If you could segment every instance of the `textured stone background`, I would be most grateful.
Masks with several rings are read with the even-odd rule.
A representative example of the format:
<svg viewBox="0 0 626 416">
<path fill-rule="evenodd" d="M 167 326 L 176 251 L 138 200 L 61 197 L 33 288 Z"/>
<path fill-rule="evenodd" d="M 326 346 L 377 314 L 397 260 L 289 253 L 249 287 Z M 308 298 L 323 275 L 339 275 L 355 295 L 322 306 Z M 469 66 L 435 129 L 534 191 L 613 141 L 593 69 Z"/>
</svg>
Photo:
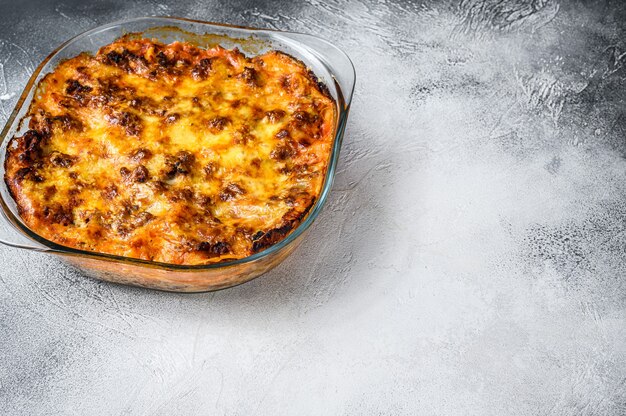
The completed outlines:
<svg viewBox="0 0 626 416">
<path fill-rule="evenodd" d="M 212 294 L 178 295 L 117 286 L 90 280 L 50 256 L 0 247 L 0 408 L 2 415 L 131 415 L 367 414 L 456 415 L 625 415 L 626 405 L 626 4 L 620 0 L 589 2 L 557 0 L 472 0 L 440 2 L 302 0 L 293 2 L 216 1 L 0 1 L 0 118 L 3 122 L 36 64 L 66 38 L 105 22 L 141 15 L 172 15 L 319 34 L 343 47 L 355 61 L 358 83 L 337 177 L 328 205 L 301 248 L 276 270 L 243 286 Z"/>
</svg>

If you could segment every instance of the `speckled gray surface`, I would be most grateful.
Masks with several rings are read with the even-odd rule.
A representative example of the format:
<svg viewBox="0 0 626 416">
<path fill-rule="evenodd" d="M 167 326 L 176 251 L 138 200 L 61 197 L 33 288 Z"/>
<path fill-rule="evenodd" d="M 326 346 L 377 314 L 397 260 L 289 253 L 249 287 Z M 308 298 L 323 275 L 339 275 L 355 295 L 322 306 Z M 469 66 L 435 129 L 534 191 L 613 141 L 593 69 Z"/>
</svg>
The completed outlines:
<svg viewBox="0 0 626 416">
<path fill-rule="evenodd" d="M 328 205 L 299 249 L 279 268 L 244 286 L 210 294 L 178 295 L 112 285 L 88 279 L 51 256 L 0 247 L 0 411 L 7 415 L 131 415 L 365 414 L 458 415 L 626 415 L 626 4 L 621 1 L 473 0 L 459 2 L 345 1 L 250 2 L 178 1 L 0 1 L 0 118 L 3 122 L 36 64 L 63 40 L 99 24 L 138 15 L 171 15 L 314 33 L 337 43 L 355 60 L 358 82 L 336 181 Z"/>
</svg>

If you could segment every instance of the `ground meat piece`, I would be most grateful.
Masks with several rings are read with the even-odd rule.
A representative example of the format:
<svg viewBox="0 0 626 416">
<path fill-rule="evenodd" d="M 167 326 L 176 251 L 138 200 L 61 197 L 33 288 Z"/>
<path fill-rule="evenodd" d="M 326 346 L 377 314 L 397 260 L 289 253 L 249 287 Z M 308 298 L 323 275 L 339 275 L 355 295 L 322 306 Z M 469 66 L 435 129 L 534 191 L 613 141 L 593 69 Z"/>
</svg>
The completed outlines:
<svg viewBox="0 0 626 416">
<path fill-rule="evenodd" d="M 316 122 L 319 117 L 316 115 L 312 115 L 304 111 L 298 111 L 294 112 L 293 117 L 299 124 L 310 124 Z"/>
<path fill-rule="evenodd" d="M 135 182 L 140 183 L 144 183 L 148 180 L 149 176 L 149 173 L 146 167 L 142 165 L 139 165 L 133 170 L 132 175 L 132 180 Z"/>
<path fill-rule="evenodd" d="M 90 102 L 92 97 L 88 95 L 92 90 L 92 88 L 81 84 L 76 80 L 67 80 L 67 86 L 65 92 L 67 96 L 74 100 L 82 106 L 86 105 Z M 65 100 L 62 104 L 64 107 L 71 108 L 76 105 L 70 100 Z"/>
<path fill-rule="evenodd" d="M 165 174 L 167 178 L 173 178 L 177 174 L 181 174 L 185 175 L 191 172 L 193 168 L 195 161 L 195 156 L 191 152 L 187 151 L 179 151 L 175 156 L 168 155 L 165 162 L 167 167 Z"/>
<path fill-rule="evenodd" d="M 147 61 L 144 57 L 133 53 L 126 49 L 123 49 L 122 52 L 111 51 L 104 55 L 102 59 L 105 64 L 116 66 L 129 73 L 145 73 L 148 69 L 149 65 Z"/>
<path fill-rule="evenodd" d="M 87 93 L 92 91 L 92 87 L 83 85 L 79 82 L 76 80 L 73 79 L 66 81 L 67 85 L 65 92 L 69 95 L 80 94 Z"/>
<path fill-rule="evenodd" d="M 192 189 L 190 188 L 185 188 L 181 189 L 175 189 L 170 192 L 168 196 L 168 199 L 173 202 L 182 201 L 190 201 L 194 198 L 194 193 Z"/>
<path fill-rule="evenodd" d="M 71 130 L 78 131 L 82 131 L 84 127 L 80 121 L 75 118 L 71 116 L 66 114 L 66 115 L 57 116 L 50 118 L 50 124 L 55 123 L 60 126 L 62 130 L 67 131 Z"/>
<path fill-rule="evenodd" d="M 142 211 L 137 214 L 132 218 L 131 223 L 134 229 L 135 228 L 143 226 L 154 218 L 154 215 L 146 211 Z"/>
<path fill-rule="evenodd" d="M 131 152 L 130 158 L 133 160 L 138 162 L 141 161 L 149 159 L 152 157 L 152 153 L 150 150 L 143 148 L 137 148 L 132 154 Z"/>
<path fill-rule="evenodd" d="M 164 52 L 160 51 L 161 52 L 158 52 L 156 56 L 158 65 L 164 68 L 171 67 L 175 65 L 175 63 L 172 59 L 171 61 Z"/>
<path fill-rule="evenodd" d="M 46 201 L 48 201 L 56 194 L 57 190 L 56 186 L 54 185 L 50 186 L 49 186 L 44 189 L 44 197 Z"/>
<path fill-rule="evenodd" d="M 21 137 L 15 138 L 9 146 L 13 146 L 13 143 L 16 143 L 17 150 L 19 153 L 19 160 L 23 162 L 29 162 L 31 163 L 41 156 L 42 151 L 41 147 L 45 137 L 48 137 L 42 132 L 30 129 Z"/>
<path fill-rule="evenodd" d="M 67 168 L 73 165 L 76 161 L 76 157 L 65 154 L 57 151 L 54 151 L 50 154 L 49 159 L 51 164 L 58 167 Z"/>
<path fill-rule="evenodd" d="M 215 162 L 209 162 L 203 169 L 205 174 L 207 178 L 210 178 L 214 176 L 217 171 L 219 167 Z"/>
<path fill-rule="evenodd" d="M 252 87 L 255 87 L 259 85 L 258 75 L 257 71 L 254 68 L 250 67 L 246 67 L 243 71 L 239 76 L 246 84 Z"/>
<path fill-rule="evenodd" d="M 179 120 L 180 118 L 180 114 L 176 113 L 172 113 L 165 118 L 165 122 L 168 124 L 172 124 Z"/>
<path fill-rule="evenodd" d="M 220 199 L 223 201 L 228 201 L 233 199 L 238 195 L 240 195 L 245 194 L 245 190 L 240 186 L 238 184 L 232 183 L 223 189 L 223 190 L 220 194 Z"/>
<path fill-rule="evenodd" d="M 253 244 L 252 249 L 255 253 L 273 245 L 279 241 L 286 236 L 293 227 L 293 223 L 288 223 L 284 225 L 271 230 L 265 233 L 260 232 L 256 233 L 253 237 Z"/>
<path fill-rule="evenodd" d="M 105 62 L 112 65 L 121 65 L 128 60 L 126 55 L 122 53 L 120 53 L 116 51 L 110 51 L 112 52 L 108 52 L 105 56 Z"/>
<path fill-rule="evenodd" d="M 191 152 L 185 151 L 179 151 L 176 155 L 177 161 L 175 165 L 178 173 L 186 174 L 190 172 L 195 161 L 195 156 Z"/>
<path fill-rule="evenodd" d="M 130 136 L 137 136 L 141 133 L 142 129 L 142 125 L 141 118 L 135 114 L 124 111 L 120 112 L 115 112 L 104 117 L 112 125 L 118 125 L 124 128 L 126 133 Z"/>
<path fill-rule="evenodd" d="M 213 243 L 205 242 L 201 242 L 198 246 L 198 251 L 200 251 L 217 256 L 222 255 L 229 253 L 231 249 L 229 244 L 225 242 L 219 242 Z"/>
<path fill-rule="evenodd" d="M 285 112 L 281 110 L 273 110 L 265 113 L 266 117 L 267 117 L 269 122 L 271 123 L 275 123 L 280 120 L 285 116 Z"/>
<path fill-rule="evenodd" d="M 280 129 L 275 135 L 275 137 L 279 139 L 283 139 L 289 136 L 289 131 L 284 129 Z"/>
<path fill-rule="evenodd" d="M 27 178 L 28 177 L 30 177 L 33 171 L 32 168 L 28 167 L 23 167 L 18 170 L 15 174 L 15 181 L 20 182 Z"/>
<path fill-rule="evenodd" d="M 64 226 L 68 226 L 74 223 L 72 210 L 60 204 L 52 204 L 44 208 L 42 213 L 45 219 L 50 222 L 54 224 L 60 224 Z"/>
<path fill-rule="evenodd" d="M 114 199 L 118 194 L 118 189 L 116 185 L 112 184 L 104 188 L 104 189 L 101 193 L 103 197 L 104 198 L 110 200 Z"/>
<path fill-rule="evenodd" d="M 199 61 L 194 67 L 191 72 L 193 78 L 198 81 L 206 79 L 211 69 L 212 59 L 204 58 Z"/>
<path fill-rule="evenodd" d="M 289 146 L 277 146 L 270 154 L 271 158 L 276 160 L 283 161 L 294 156 L 296 154 L 295 153 L 294 149 Z"/>
<path fill-rule="evenodd" d="M 217 116 L 209 120 L 208 123 L 209 128 L 212 133 L 216 134 L 223 130 L 229 122 L 230 121 L 228 118 L 224 117 Z"/>
</svg>

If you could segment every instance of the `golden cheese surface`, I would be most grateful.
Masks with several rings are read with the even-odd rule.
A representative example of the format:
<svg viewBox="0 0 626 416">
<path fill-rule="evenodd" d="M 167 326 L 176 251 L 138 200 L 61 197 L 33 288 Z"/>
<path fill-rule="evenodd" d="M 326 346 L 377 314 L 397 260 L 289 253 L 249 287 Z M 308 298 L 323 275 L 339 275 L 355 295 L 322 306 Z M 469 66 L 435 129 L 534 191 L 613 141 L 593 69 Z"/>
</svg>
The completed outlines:
<svg viewBox="0 0 626 416">
<path fill-rule="evenodd" d="M 332 148 L 336 113 L 335 104 L 325 88 L 301 62 L 276 50 L 249 59 L 238 51 L 216 47 L 205 49 L 185 43 L 162 44 L 154 41 L 126 36 L 103 48 L 94 56 L 83 54 L 63 62 L 40 82 L 28 113 L 30 130 L 10 142 L 5 165 L 5 180 L 26 224 L 38 234 L 63 246 L 173 264 L 203 264 L 246 257 L 278 242 L 299 224 L 319 195 Z"/>
</svg>

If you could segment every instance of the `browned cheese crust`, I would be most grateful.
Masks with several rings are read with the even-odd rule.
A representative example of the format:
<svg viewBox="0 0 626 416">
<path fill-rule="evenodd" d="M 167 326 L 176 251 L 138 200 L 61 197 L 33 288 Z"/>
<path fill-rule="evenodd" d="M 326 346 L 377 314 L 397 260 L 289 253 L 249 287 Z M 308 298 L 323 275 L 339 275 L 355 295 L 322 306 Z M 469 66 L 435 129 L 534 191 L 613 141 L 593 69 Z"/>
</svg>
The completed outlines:
<svg viewBox="0 0 626 416">
<path fill-rule="evenodd" d="M 253 58 L 219 47 L 205 49 L 179 42 L 168 44 L 128 36 L 102 48 L 94 57 L 84 53 L 62 63 L 39 83 L 27 117 L 29 130 L 9 143 L 5 179 L 25 223 L 38 235 L 62 245 L 85 250 L 168 263 L 193 265 L 243 258 L 280 241 L 300 223 L 319 195 L 333 144 L 336 108 L 327 91 L 301 62 L 275 50 Z"/>
</svg>

